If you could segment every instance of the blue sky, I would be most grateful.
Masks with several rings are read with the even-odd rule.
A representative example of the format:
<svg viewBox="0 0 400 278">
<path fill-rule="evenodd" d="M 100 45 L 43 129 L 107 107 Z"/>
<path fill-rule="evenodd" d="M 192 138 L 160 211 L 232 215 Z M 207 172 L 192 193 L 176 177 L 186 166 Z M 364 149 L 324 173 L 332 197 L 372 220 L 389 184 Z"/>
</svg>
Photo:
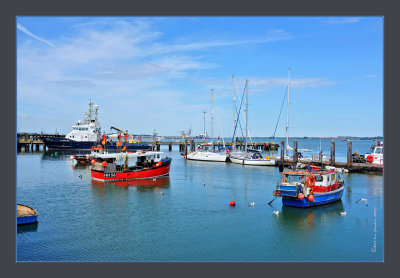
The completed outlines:
<svg viewBox="0 0 400 278">
<path fill-rule="evenodd" d="M 177 135 L 181 130 L 191 128 L 194 135 L 203 132 L 203 110 L 206 109 L 206 129 L 210 133 L 211 88 L 215 91 L 215 108 L 214 135 L 233 136 L 232 75 L 235 75 L 237 94 L 241 96 L 245 82 L 249 79 L 249 127 L 251 136 L 271 136 L 274 132 L 288 80 L 288 68 L 291 67 L 290 104 L 290 136 L 383 136 L 383 17 L 16 17 L 17 45 L 17 126 L 19 131 L 52 133 L 56 131 L 67 134 L 75 122 L 84 116 L 90 99 L 99 105 L 99 117 L 103 130 L 107 132 L 112 125 L 134 133 L 151 134 L 155 128 L 161 135 Z M 285 137 L 286 103 L 275 135 Z"/>
</svg>

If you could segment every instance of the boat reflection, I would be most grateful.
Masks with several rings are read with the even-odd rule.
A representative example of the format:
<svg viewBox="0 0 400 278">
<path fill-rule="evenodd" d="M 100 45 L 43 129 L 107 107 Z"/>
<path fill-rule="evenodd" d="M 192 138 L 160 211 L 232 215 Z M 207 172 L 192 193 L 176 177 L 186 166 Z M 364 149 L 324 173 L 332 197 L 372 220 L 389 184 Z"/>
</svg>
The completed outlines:
<svg viewBox="0 0 400 278">
<path fill-rule="evenodd" d="M 325 205 L 315 207 L 305 208 L 299 208 L 286 206 L 282 206 L 282 210 L 279 216 L 280 224 L 287 228 L 299 230 L 308 230 L 316 225 L 323 225 L 329 223 L 343 216 L 339 213 L 344 211 L 342 200 L 337 201 L 337 202 Z"/>
<path fill-rule="evenodd" d="M 17 226 L 17 233 L 21 233 L 30 232 L 36 231 L 38 227 L 38 222 L 34 222 L 36 223 L 32 223 L 20 225 Z"/>
<path fill-rule="evenodd" d="M 94 180 L 91 181 L 92 185 L 98 187 L 106 187 L 113 186 L 127 188 L 130 186 L 132 186 L 136 187 L 136 190 L 141 191 L 147 191 L 155 189 L 168 188 L 169 188 L 170 184 L 170 177 L 168 176 L 166 177 L 162 177 L 145 179 L 141 179 L 122 181 L 112 181 L 106 182 Z"/>
</svg>

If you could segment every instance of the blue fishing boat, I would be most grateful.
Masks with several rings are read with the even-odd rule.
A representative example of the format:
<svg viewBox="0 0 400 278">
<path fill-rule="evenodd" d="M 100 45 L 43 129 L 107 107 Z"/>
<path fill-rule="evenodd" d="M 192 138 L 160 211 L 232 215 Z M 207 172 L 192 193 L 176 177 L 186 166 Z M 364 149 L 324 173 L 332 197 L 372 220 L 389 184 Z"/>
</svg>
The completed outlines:
<svg viewBox="0 0 400 278">
<path fill-rule="evenodd" d="M 302 171 L 287 171 L 283 172 L 282 182 L 276 186 L 276 190 L 273 191 L 273 195 L 277 197 L 282 197 L 282 204 L 286 206 L 301 207 L 311 207 L 331 203 L 340 200 L 343 194 L 344 188 L 344 182 L 335 170 L 318 170 L 306 171 L 300 170 Z"/>
<path fill-rule="evenodd" d="M 28 206 L 20 204 L 17 204 L 17 225 L 24 224 L 28 224 L 37 222 L 38 212 L 37 214 L 36 210 Z"/>
</svg>

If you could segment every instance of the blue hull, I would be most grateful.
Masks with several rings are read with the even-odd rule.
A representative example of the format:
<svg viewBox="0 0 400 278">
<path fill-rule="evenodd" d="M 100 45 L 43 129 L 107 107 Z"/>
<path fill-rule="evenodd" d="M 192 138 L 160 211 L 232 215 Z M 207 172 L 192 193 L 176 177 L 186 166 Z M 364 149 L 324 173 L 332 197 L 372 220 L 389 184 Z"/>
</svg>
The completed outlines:
<svg viewBox="0 0 400 278">
<path fill-rule="evenodd" d="M 28 224 L 37 222 L 37 215 L 33 215 L 29 216 L 21 216 L 17 217 L 17 225 L 24 224 Z"/>
<path fill-rule="evenodd" d="M 43 142 L 48 149 L 57 150 L 67 150 L 84 149 L 88 150 L 92 147 L 100 144 L 100 142 L 90 141 L 83 142 L 81 141 L 75 141 L 68 139 L 60 137 L 49 138 L 41 137 Z M 127 150 L 151 150 L 153 145 L 149 143 L 126 143 Z M 115 142 L 107 142 L 107 148 L 111 150 L 117 149 Z"/>
<path fill-rule="evenodd" d="M 342 187 L 334 191 L 328 193 L 324 193 L 314 194 L 314 201 L 311 202 L 306 198 L 301 199 L 301 200 L 296 197 L 289 197 L 283 196 L 282 199 L 282 204 L 286 206 L 301 207 L 310 207 L 327 204 L 330 203 L 335 202 L 341 199 L 344 190 L 344 186 L 342 186 Z"/>
</svg>

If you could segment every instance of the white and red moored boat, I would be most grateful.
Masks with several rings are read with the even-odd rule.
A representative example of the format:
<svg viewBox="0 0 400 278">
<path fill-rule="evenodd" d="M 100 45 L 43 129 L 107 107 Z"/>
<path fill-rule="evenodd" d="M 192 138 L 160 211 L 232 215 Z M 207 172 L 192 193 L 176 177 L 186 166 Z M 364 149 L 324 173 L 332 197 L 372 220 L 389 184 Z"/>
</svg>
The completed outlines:
<svg viewBox="0 0 400 278">
<path fill-rule="evenodd" d="M 372 164 L 383 165 L 383 142 L 379 141 L 378 142 L 370 147 L 370 153 L 365 154 L 365 159 L 366 157 L 367 162 L 372 163 Z"/>
<path fill-rule="evenodd" d="M 102 181 L 114 181 L 123 180 L 144 179 L 165 176 L 169 175 L 172 158 L 161 158 L 163 152 L 147 151 L 145 152 L 138 152 L 130 153 L 132 152 L 109 153 L 98 153 L 94 154 L 92 162 L 93 166 L 91 172 L 92 179 Z"/>
</svg>

